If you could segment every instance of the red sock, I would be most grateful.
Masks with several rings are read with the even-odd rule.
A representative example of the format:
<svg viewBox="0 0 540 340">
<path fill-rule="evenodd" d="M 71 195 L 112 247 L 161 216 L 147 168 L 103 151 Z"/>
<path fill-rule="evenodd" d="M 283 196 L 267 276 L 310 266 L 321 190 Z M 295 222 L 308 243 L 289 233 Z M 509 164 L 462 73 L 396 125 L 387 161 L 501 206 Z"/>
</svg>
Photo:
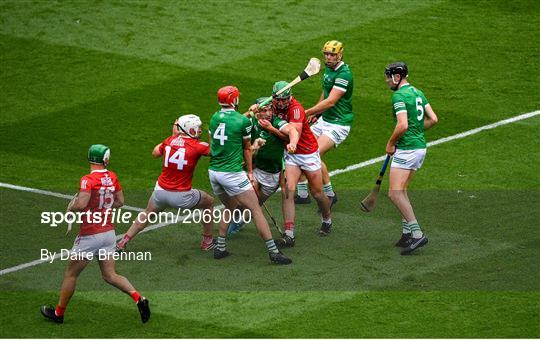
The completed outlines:
<svg viewBox="0 0 540 340">
<path fill-rule="evenodd" d="M 138 302 L 141 297 L 141 295 L 136 291 L 135 291 L 131 293 L 130 294 L 135 303 L 139 303 Z"/>
<path fill-rule="evenodd" d="M 66 307 L 63 307 L 59 305 L 58 304 L 55 310 L 55 311 L 56 316 L 60 316 L 59 317 L 64 315 Z"/>
<path fill-rule="evenodd" d="M 203 233 L 203 241 L 206 243 L 211 243 L 213 240 L 213 236 L 211 235 L 204 235 Z"/>
<path fill-rule="evenodd" d="M 286 221 L 284 224 L 284 226 L 286 230 L 290 230 L 294 231 L 295 225 L 294 227 L 294 222 L 290 221 Z"/>
<path fill-rule="evenodd" d="M 118 244 L 118 247 L 123 248 L 125 248 L 125 246 L 131 239 L 131 237 L 127 235 L 124 235 L 124 236 Z"/>
</svg>

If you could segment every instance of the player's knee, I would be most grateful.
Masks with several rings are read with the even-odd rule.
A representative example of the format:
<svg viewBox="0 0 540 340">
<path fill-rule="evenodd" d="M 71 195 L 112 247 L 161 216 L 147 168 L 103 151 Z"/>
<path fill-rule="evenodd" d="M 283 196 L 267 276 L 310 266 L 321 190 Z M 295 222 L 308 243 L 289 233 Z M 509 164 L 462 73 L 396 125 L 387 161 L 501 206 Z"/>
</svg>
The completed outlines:
<svg viewBox="0 0 540 340">
<path fill-rule="evenodd" d="M 395 201 L 399 198 L 400 194 L 400 191 L 396 190 L 389 190 L 388 193 L 388 198 L 389 196 L 390 200 Z"/>
<path fill-rule="evenodd" d="M 102 276 L 103 280 L 108 283 L 111 284 L 113 284 L 116 280 L 117 274 L 115 273 L 103 273 Z"/>
<path fill-rule="evenodd" d="M 205 208 L 210 208 L 212 207 L 214 203 L 214 199 L 213 197 L 209 195 L 205 195 L 203 198 L 203 203 Z"/>
<path fill-rule="evenodd" d="M 310 191 L 311 195 L 315 198 L 323 197 L 323 193 L 322 188 L 312 187 L 311 186 Z"/>
</svg>

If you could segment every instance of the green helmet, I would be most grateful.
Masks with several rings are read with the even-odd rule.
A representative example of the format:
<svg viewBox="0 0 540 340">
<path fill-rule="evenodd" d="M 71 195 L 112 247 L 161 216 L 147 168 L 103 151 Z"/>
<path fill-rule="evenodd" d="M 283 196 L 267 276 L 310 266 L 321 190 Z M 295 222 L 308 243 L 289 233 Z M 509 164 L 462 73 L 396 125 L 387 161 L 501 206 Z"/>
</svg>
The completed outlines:
<svg viewBox="0 0 540 340">
<path fill-rule="evenodd" d="M 110 151 L 109 147 L 106 146 L 101 144 L 94 144 L 89 148 L 88 153 L 88 161 L 91 163 L 96 164 L 100 164 L 106 166 L 107 166 L 109 161 L 110 155 Z"/>
<path fill-rule="evenodd" d="M 267 100 L 270 97 L 261 97 L 257 99 L 256 98 L 255 104 L 260 104 Z"/>
<path fill-rule="evenodd" d="M 278 95 L 276 95 L 278 91 L 282 89 L 289 84 L 285 81 L 278 81 L 273 85 L 272 96 L 274 98 L 284 99 L 289 98 L 292 94 L 292 92 L 290 88 L 283 92 Z"/>
</svg>

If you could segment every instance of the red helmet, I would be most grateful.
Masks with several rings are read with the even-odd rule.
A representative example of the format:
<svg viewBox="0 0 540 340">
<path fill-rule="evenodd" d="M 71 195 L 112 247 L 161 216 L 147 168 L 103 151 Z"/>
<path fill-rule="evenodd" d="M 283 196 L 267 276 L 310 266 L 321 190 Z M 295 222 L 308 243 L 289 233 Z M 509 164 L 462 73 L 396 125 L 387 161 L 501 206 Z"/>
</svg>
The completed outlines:
<svg viewBox="0 0 540 340">
<path fill-rule="evenodd" d="M 240 94 L 238 88 L 234 86 L 226 86 L 221 88 L 220 88 L 217 93 L 218 99 L 219 104 L 223 106 L 231 106 L 238 105 L 239 101 L 239 96 Z"/>
</svg>

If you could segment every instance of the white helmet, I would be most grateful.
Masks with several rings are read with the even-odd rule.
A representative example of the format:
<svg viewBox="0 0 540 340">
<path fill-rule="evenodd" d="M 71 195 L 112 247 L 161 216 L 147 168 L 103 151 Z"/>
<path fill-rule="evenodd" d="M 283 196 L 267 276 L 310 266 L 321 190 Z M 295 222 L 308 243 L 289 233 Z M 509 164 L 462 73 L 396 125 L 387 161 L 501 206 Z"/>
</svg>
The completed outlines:
<svg viewBox="0 0 540 340">
<path fill-rule="evenodd" d="M 192 114 L 186 114 L 188 115 L 183 115 L 179 117 L 177 121 L 177 125 L 181 132 L 193 138 L 198 138 L 201 133 L 201 128 L 202 122 L 200 118 L 196 115 Z"/>
</svg>

